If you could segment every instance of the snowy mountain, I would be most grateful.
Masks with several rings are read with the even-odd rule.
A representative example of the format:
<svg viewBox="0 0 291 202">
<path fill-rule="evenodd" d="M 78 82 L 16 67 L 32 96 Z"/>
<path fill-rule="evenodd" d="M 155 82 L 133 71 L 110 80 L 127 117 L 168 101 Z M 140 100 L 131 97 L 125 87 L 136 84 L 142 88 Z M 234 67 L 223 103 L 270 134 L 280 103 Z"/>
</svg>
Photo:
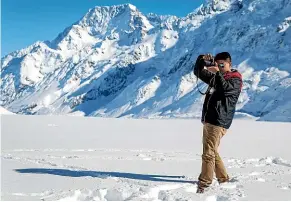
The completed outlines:
<svg viewBox="0 0 291 202">
<path fill-rule="evenodd" d="M 71 26 L 67 28 L 52 41 L 38 42 L 24 49 L 11 53 L 1 59 L 1 105 L 10 111 L 22 114 L 79 114 L 87 116 L 112 117 L 154 118 L 199 118 L 204 97 L 199 94 L 196 87 L 196 78 L 192 71 L 196 57 L 202 53 L 216 53 L 224 51 L 230 52 L 233 58 L 233 65 L 242 73 L 244 81 L 243 91 L 240 97 L 237 107 L 237 118 L 251 117 L 255 119 L 275 121 L 291 121 L 291 29 L 291 0 L 206 0 L 204 4 L 183 18 L 172 16 L 160 16 L 153 14 L 144 15 L 135 6 L 128 4 L 106 7 L 96 7 L 92 9 Z M 199 80 L 200 89 L 207 87 Z"/>
</svg>

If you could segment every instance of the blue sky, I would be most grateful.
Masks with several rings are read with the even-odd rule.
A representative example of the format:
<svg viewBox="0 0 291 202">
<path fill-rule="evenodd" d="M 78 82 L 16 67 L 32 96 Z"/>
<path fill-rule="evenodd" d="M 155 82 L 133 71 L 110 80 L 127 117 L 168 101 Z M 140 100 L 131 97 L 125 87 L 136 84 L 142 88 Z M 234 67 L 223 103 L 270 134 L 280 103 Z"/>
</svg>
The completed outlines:
<svg viewBox="0 0 291 202">
<path fill-rule="evenodd" d="M 36 41 L 52 40 L 67 27 L 78 20 L 92 7 L 106 5 L 114 5 L 126 3 L 130 3 L 136 6 L 141 12 L 145 13 L 168 14 L 180 16 L 184 16 L 191 12 L 205 1 L 203 0 L 1 0 L 2 6 L 1 11 L 2 25 L 1 30 L 2 34 L 1 49 L 1 57 L 15 50 L 18 50 L 32 44 Z"/>
</svg>

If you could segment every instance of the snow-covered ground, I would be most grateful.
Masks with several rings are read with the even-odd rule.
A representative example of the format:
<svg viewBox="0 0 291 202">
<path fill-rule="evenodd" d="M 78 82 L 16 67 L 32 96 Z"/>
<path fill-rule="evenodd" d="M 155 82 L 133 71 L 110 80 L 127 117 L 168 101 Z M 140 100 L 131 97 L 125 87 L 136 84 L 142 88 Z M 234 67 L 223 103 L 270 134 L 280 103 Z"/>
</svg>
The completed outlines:
<svg viewBox="0 0 291 202">
<path fill-rule="evenodd" d="M 1 151 L 2 193 L 2 200 L 131 200 L 291 200 L 291 155 L 290 141 L 291 123 L 258 122 L 250 120 L 235 120 L 233 125 L 221 142 L 220 151 L 233 182 L 219 186 L 215 180 L 209 191 L 201 195 L 196 194 L 196 182 L 201 166 L 201 139 L 202 126 L 199 120 L 149 120 L 90 118 L 67 116 L 9 116 L 3 115 L 1 122 L 2 147 Z"/>
<path fill-rule="evenodd" d="M 10 115 L 15 114 L 11 112 L 0 106 L 0 115 L 5 114 L 6 115 Z"/>
</svg>

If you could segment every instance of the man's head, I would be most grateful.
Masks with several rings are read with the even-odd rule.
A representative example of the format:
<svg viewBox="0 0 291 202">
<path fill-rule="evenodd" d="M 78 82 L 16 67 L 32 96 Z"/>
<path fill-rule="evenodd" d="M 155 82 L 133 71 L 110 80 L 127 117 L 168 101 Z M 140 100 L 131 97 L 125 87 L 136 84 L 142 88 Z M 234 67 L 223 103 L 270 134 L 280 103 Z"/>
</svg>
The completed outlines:
<svg viewBox="0 0 291 202">
<path fill-rule="evenodd" d="M 216 55 L 214 59 L 220 71 L 224 73 L 224 72 L 228 72 L 231 71 L 231 65 L 232 67 L 231 61 L 231 57 L 229 53 L 227 52 L 221 52 Z"/>
</svg>

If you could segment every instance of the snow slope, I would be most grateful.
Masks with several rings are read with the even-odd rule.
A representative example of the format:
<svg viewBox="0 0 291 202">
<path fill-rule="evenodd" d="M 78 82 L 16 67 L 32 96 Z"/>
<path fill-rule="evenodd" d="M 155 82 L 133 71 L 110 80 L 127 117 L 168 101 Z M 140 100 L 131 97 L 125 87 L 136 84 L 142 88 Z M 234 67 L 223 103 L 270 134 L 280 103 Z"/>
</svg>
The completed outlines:
<svg viewBox="0 0 291 202">
<path fill-rule="evenodd" d="M 291 121 L 290 99 L 291 83 L 291 39 L 290 23 L 291 11 L 291 0 L 206 0 L 204 4 L 183 18 L 179 18 L 175 16 L 160 16 L 153 14 L 144 15 L 135 6 L 128 4 L 106 7 L 96 7 L 91 9 L 78 21 L 66 29 L 51 41 L 38 42 L 26 48 L 9 54 L 1 59 L 1 105 L 14 113 L 25 114 L 55 114 L 62 115 L 77 112 L 85 116 L 112 117 L 154 118 L 199 118 L 201 114 L 201 107 L 203 98 L 196 89 L 196 79 L 192 71 L 193 63 L 199 54 L 209 52 L 214 54 L 223 51 L 229 51 L 233 57 L 233 65 L 243 74 L 244 84 L 237 108 L 237 117 L 274 121 Z M 200 87 L 206 87 L 200 82 Z"/>
<path fill-rule="evenodd" d="M 222 140 L 220 151 L 229 173 L 232 178 L 232 182 L 219 186 L 216 180 L 205 194 L 199 195 L 195 193 L 197 186 L 196 182 L 201 166 L 202 138 L 201 133 L 203 129 L 199 120 L 156 120 L 88 118 L 64 116 L 9 116 L 3 115 L 1 124 L 2 138 L 1 160 L 2 184 L 1 194 L 2 200 L 134 200 L 266 200 L 291 200 L 291 160 L 290 137 L 291 123 L 259 122 L 236 120 L 233 126 Z"/>
<path fill-rule="evenodd" d="M 13 114 L 13 113 L 9 111 L 2 107 L 0 107 L 0 114 L 2 115 L 6 114 L 5 115 L 11 114 L 9 115 Z"/>
</svg>

